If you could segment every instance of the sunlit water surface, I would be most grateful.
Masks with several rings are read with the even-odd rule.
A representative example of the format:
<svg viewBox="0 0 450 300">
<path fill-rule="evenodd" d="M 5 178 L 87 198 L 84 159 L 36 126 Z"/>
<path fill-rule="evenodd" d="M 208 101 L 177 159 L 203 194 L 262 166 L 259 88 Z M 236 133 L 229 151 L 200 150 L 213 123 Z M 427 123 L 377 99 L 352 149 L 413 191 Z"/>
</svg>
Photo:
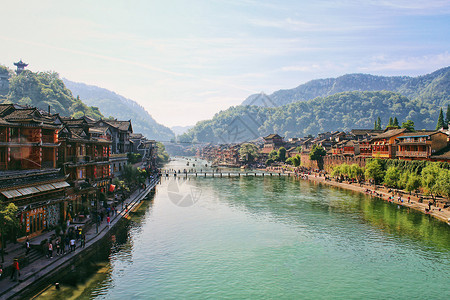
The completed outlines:
<svg viewBox="0 0 450 300">
<path fill-rule="evenodd" d="M 162 178 L 152 202 L 145 205 L 133 219 L 126 242 L 114 248 L 107 262 L 99 266 L 82 285 L 63 287 L 65 295 L 74 298 L 119 299 L 245 299 L 253 298 L 279 299 L 450 299 L 450 226 L 420 213 L 364 195 L 285 177 L 197 178 L 186 178 Z M 185 161 L 173 161 L 167 168 L 184 169 Z M 48 291 L 41 298 L 56 298 L 61 291 Z"/>
</svg>

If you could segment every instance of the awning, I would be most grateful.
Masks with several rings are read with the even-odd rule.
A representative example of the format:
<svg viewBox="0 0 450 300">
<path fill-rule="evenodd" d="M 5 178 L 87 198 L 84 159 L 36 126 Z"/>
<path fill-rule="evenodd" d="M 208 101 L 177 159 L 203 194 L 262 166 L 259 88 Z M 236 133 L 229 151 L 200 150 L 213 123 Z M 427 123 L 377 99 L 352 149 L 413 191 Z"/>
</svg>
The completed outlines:
<svg viewBox="0 0 450 300">
<path fill-rule="evenodd" d="M 40 191 L 35 187 L 29 187 L 25 188 L 17 189 L 17 191 L 23 195 L 27 195 L 37 193 Z"/>
<path fill-rule="evenodd" d="M 36 187 L 38 190 L 42 192 L 52 190 L 56 188 L 51 184 L 44 184 L 46 185 L 41 185 Z"/>
<path fill-rule="evenodd" d="M 18 189 L 14 189 L 0 192 L 7 198 L 12 198 L 24 196 L 37 193 L 66 187 L 70 186 L 67 182 L 64 181 L 50 184 L 41 185 L 34 187 L 30 187 Z"/>
<path fill-rule="evenodd" d="M 1 194 L 3 194 L 5 197 L 10 198 L 18 197 L 22 196 L 22 194 L 16 190 L 15 189 L 13 190 L 2 191 Z"/>
<path fill-rule="evenodd" d="M 68 182 L 63 181 L 61 182 L 52 183 L 52 184 L 55 188 L 59 188 L 68 187 L 71 185 L 67 183 Z"/>
</svg>

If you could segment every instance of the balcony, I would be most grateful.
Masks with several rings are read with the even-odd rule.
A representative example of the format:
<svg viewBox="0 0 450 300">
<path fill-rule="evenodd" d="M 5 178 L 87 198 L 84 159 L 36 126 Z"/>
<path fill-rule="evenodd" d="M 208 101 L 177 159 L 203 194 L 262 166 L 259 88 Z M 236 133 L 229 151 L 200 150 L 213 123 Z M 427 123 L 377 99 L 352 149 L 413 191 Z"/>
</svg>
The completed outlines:
<svg viewBox="0 0 450 300">
<path fill-rule="evenodd" d="M 428 153 L 425 151 L 397 151 L 396 154 L 396 156 L 411 157 L 428 157 Z"/>
</svg>

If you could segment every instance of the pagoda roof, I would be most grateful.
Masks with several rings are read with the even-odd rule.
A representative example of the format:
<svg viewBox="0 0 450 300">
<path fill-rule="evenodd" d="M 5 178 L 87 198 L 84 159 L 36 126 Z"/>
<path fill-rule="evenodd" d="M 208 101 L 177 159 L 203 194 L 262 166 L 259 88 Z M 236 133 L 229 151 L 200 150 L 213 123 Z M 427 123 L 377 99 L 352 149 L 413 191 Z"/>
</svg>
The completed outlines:
<svg viewBox="0 0 450 300">
<path fill-rule="evenodd" d="M 23 62 L 21 59 L 19 62 L 13 64 L 19 67 L 21 66 L 25 67 L 29 65 L 28 64 Z"/>
</svg>

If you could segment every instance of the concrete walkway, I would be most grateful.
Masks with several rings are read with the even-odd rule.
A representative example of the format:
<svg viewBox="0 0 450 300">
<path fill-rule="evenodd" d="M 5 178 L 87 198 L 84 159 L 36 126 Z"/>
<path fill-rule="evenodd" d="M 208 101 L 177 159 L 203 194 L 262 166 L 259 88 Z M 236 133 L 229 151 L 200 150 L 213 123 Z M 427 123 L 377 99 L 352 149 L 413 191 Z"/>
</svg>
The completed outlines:
<svg viewBox="0 0 450 300">
<path fill-rule="evenodd" d="M 113 226 L 121 219 L 128 216 L 129 212 L 139 205 L 140 201 L 159 183 L 159 177 L 150 181 L 145 182 L 147 186 L 145 190 L 137 190 L 131 194 L 129 198 L 124 200 L 124 205 L 122 210 L 121 206 L 117 207 L 118 213 L 111 218 L 109 228 L 106 222 L 106 218 L 101 223 L 98 228 L 98 233 L 95 225 L 85 232 L 86 238 L 85 248 L 80 248 L 79 241 L 75 251 L 66 253 L 57 257 L 55 249 L 53 258 L 48 258 L 44 256 L 38 259 L 32 263 L 20 269 L 20 273 L 19 282 L 10 281 L 9 275 L 0 277 L 0 299 L 10 299 L 15 297 L 24 289 L 37 280 L 44 278 L 49 273 L 70 260 L 93 244 L 104 237 Z M 8 253 L 5 257 L 5 263 L 3 263 L 3 270 L 7 266 L 12 265 L 14 258 L 24 255 L 25 251 L 22 243 L 8 245 L 7 251 Z M 51 236 L 54 232 L 49 232 L 30 240 L 32 244 L 38 243 L 42 240 Z M 128 205 L 128 209 L 124 208 Z"/>
<path fill-rule="evenodd" d="M 310 175 L 306 175 L 310 181 L 314 181 L 333 186 L 355 191 L 367 194 L 366 189 L 376 192 L 382 196 L 378 197 L 388 202 L 388 198 L 393 194 L 388 192 L 388 189 L 384 187 L 375 190 L 373 185 L 360 185 L 356 183 L 351 184 L 343 182 L 339 182 L 327 180 L 322 176 L 315 174 Z M 413 195 L 405 194 L 402 195 L 403 202 L 398 202 L 398 193 L 394 198 L 393 203 L 414 209 L 423 213 L 425 213 L 425 209 L 428 208 L 428 204 L 429 200 L 424 200 L 422 204 L 419 202 L 419 198 Z M 450 212 L 449 208 L 445 208 L 445 209 L 433 206 L 428 214 L 450 225 Z M 410 203 L 407 202 L 408 195 L 410 198 Z M 372 194 L 368 194 L 377 198 L 378 196 Z"/>
</svg>

